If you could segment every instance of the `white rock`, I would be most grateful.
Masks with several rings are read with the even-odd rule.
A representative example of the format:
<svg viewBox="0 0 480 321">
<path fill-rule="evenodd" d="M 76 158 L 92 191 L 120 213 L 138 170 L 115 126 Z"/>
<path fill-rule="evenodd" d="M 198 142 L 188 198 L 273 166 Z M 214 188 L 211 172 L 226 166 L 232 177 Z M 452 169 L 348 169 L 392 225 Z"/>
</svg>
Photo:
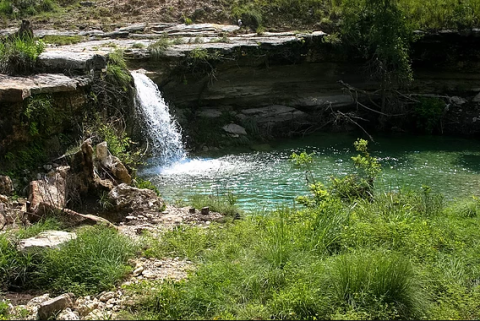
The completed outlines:
<svg viewBox="0 0 480 321">
<path fill-rule="evenodd" d="M 247 134 L 244 128 L 241 126 L 232 123 L 224 126 L 222 128 L 224 131 L 230 134 L 237 135 L 247 135 Z"/>
<path fill-rule="evenodd" d="M 462 105 L 466 103 L 467 101 L 467 100 L 461 97 L 455 96 L 454 96 L 450 98 L 451 102 L 452 102 L 457 105 Z"/>
<path fill-rule="evenodd" d="M 140 267 L 134 270 L 133 275 L 136 276 L 140 274 L 144 271 L 144 267 L 142 266 L 140 266 Z"/>
<path fill-rule="evenodd" d="M 24 251 L 33 248 L 46 248 L 44 247 L 55 248 L 61 244 L 69 241 L 73 239 L 76 239 L 77 235 L 73 232 L 59 231 L 50 230 L 39 233 L 37 236 L 30 238 L 21 240 L 17 246 L 18 251 Z"/>
<path fill-rule="evenodd" d="M 80 320 L 80 317 L 78 313 L 79 312 L 73 311 L 69 308 L 67 308 L 61 312 L 56 318 L 56 320 Z"/>
<path fill-rule="evenodd" d="M 100 296 L 99 300 L 103 302 L 106 302 L 115 297 L 115 293 L 113 292 L 108 292 L 104 293 L 104 294 Z"/>
<path fill-rule="evenodd" d="M 69 294 L 63 294 L 47 301 L 41 303 L 38 309 L 38 315 L 39 319 L 44 320 L 48 320 L 57 313 L 71 306 L 72 304 L 71 298 Z"/>
<path fill-rule="evenodd" d="M 478 93 L 472 100 L 472 102 L 476 102 L 479 103 L 480 101 L 480 93 Z"/>
</svg>

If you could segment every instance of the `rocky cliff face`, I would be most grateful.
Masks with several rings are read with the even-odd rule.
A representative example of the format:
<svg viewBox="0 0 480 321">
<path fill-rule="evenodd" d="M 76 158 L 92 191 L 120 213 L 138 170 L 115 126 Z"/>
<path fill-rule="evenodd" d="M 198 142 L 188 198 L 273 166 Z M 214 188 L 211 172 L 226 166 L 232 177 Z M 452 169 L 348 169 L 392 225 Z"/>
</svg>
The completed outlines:
<svg viewBox="0 0 480 321">
<path fill-rule="evenodd" d="M 346 49 L 326 42 L 324 32 L 298 33 L 293 32 L 250 34 L 237 26 L 208 24 L 192 25 L 161 24 L 137 24 L 107 33 L 96 30 L 83 30 L 80 35 L 90 38 L 85 42 L 64 46 L 49 46 L 39 59 L 39 70 L 45 73 L 23 78 L 0 76 L 0 96 L 2 125 L 0 131 L 0 145 L 4 150 L 16 141 L 27 141 L 32 120 L 25 121 L 25 112 L 35 99 L 47 95 L 52 99 L 52 108 L 57 112 L 66 113 L 65 121 L 54 128 L 52 135 L 72 128 L 71 114 L 89 104 L 88 93 L 94 81 L 94 75 L 105 71 L 109 53 L 116 49 L 123 49 L 131 69 L 143 68 L 158 85 L 186 131 L 193 126 L 209 126 L 216 122 L 219 128 L 231 122 L 247 128 L 247 134 L 251 135 L 258 130 L 277 136 L 305 130 L 326 120 L 326 112 L 334 110 L 348 111 L 357 108 L 351 95 L 339 81 L 364 91 L 374 91 L 379 87 L 364 71 L 364 61 L 359 57 L 352 56 Z M 480 91 L 480 29 L 463 34 L 447 31 L 426 35 L 413 46 L 414 81 L 409 93 L 438 95 L 446 102 L 444 132 L 478 135 L 480 131 L 477 121 L 480 117 L 477 95 Z M 40 36 L 55 32 L 41 29 L 35 33 Z M 228 132 L 220 131 L 216 134 L 231 136 Z"/>
</svg>

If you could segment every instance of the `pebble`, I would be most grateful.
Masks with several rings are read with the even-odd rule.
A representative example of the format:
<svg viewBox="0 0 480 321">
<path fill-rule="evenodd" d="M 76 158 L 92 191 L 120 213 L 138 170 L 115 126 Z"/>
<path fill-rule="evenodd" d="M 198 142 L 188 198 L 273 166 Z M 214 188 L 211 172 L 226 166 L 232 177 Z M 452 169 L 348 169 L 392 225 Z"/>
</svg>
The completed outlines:
<svg viewBox="0 0 480 321">
<path fill-rule="evenodd" d="M 115 293 L 113 292 L 108 292 L 104 293 L 104 294 L 100 296 L 99 300 L 103 302 L 106 302 L 114 298 L 115 297 Z"/>
<path fill-rule="evenodd" d="M 134 270 L 133 274 L 134 276 L 138 276 L 140 274 L 144 271 L 144 267 L 142 266 L 140 266 L 140 267 Z"/>
</svg>

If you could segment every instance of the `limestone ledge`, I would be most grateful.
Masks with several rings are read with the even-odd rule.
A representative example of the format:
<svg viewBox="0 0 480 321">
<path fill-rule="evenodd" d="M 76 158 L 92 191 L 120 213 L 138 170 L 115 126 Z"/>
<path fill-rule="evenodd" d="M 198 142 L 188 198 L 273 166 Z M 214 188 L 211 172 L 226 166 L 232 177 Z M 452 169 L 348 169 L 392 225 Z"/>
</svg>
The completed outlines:
<svg viewBox="0 0 480 321">
<path fill-rule="evenodd" d="M 33 95 L 48 93 L 63 92 L 71 92 L 76 90 L 80 87 L 88 86 L 92 81 L 90 77 L 86 76 L 73 77 L 73 78 L 60 74 L 39 74 L 23 77 L 16 77 L 0 74 L 0 102 L 20 102 Z"/>
</svg>

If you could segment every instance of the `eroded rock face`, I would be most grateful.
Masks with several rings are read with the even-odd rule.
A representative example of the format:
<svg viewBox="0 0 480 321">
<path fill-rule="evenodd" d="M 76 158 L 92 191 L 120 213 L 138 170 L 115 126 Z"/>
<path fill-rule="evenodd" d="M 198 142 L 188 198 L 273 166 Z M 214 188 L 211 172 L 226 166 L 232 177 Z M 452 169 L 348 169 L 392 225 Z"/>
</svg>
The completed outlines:
<svg viewBox="0 0 480 321">
<path fill-rule="evenodd" d="M 87 86 L 91 83 L 91 79 L 84 77 L 71 78 L 62 74 L 40 74 L 24 77 L 14 77 L 0 74 L 0 101 L 11 102 L 20 102 L 33 95 L 46 93 L 65 92 L 72 92 L 77 90 L 78 88 Z"/>
<path fill-rule="evenodd" d="M 7 195 L 12 195 L 14 189 L 12 181 L 9 176 L 4 176 L 0 175 L 0 194 Z"/>
<path fill-rule="evenodd" d="M 48 174 L 41 180 L 31 181 L 29 188 L 29 195 L 28 199 L 29 203 L 27 210 L 31 215 L 29 215 L 29 220 L 33 222 L 37 221 L 45 215 L 45 211 L 47 210 L 44 205 L 45 204 L 61 209 L 65 207 L 66 203 L 66 176 L 69 169 L 70 168 L 67 166 L 57 168 L 57 170 Z"/>
<path fill-rule="evenodd" d="M 158 197 L 154 191 L 147 189 L 140 189 L 133 187 L 129 186 L 123 182 L 110 191 L 108 195 L 116 210 L 128 213 L 135 211 L 158 211 L 164 207 L 164 202 Z"/>
<path fill-rule="evenodd" d="M 94 172 L 93 153 L 93 149 L 91 140 L 87 140 L 81 145 L 81 150 L 76 153 L 72 159 L 71 168 L 75 176 L 71 179 L 81 193 L 88 192 L 89 188 L 93 183 L 95 175 Z"/>
<path fill-rule="evenodd" d="M 31 238 L 21 240 L 16 248 L 20 251 L 24 251 L 28 250 L 32 248 L 55 248 L 64 243 L 76 238 L 77 237 L 75 233 L 68 232 L 62 231 L 48 230 L 50 231 L 45 231 L 40 233 L 36 236 Z"/>
</svg>

